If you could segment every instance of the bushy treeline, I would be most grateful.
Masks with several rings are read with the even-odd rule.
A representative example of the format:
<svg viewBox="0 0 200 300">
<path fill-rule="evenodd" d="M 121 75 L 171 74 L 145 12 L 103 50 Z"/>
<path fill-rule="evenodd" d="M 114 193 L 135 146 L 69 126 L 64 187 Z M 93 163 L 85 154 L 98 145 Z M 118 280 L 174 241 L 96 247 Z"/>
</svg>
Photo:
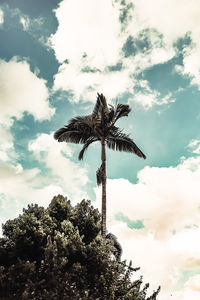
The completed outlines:
<svg viewBox="0 0 200 300">
<path fill-rule="evenodd" d="M 116 299 L 123 300 L 156 300 L 159 290 L 155 291 L 152 296 L 148 297 L 146 295 L 148 284 L 144 285 L 141 279 L 133 281 L 131 279 L 132 272 L 137 271 L 130 266 L 126 266 L 125 262 L 121 263 L 114 259 L 115 250 L 112 239 L 103 239 L 100 233 L 101 226 L 100 221 L 100 216 L 98 210 L 92 207 L 90 201 L 84 200 L 73 208 L 69 200 L 60 195 L 54 197 L 47 209 L 34 205 L 29 205 L 28 208 L 23 210 L 23 214 L 13 220 L 8 220 L 3 226 L 3 236 L 0 240 L 0 299 L 5 300 L 23 299 L 46 300 L 56 299 L 83 300 L 89 299 L 94 300 L 112 300 Z"/>
</svg>

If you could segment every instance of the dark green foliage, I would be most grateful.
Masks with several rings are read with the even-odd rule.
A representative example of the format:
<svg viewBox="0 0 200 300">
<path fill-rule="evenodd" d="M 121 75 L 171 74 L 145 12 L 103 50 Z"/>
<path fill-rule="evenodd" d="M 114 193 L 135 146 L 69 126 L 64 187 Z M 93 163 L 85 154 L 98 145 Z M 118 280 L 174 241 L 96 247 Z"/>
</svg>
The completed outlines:
<svg viewBox="0 0 200 300">
<path fill-rule="evenodd" d="M 126 267 L 125 262 L 120 263 L 115 260 L 113 256 L 116 252 L 113 246 L 112 240 L 103 238 L 100 233 L 100 216 L 97 210 L 92 207 L 90 201 L 84 200 L 73 208 L 69 200 L 58 194 L 52 201 L 47 209 L 42 208 L 37 205 L 29 205 L 17 219 L 7 221 L 3 228 L 3 238 L 0 238 L 0 299 L 5 300 L 23 299 L 46 300 L 67 299 L 76 300 L 87 299 L 112 300 L 117 299 L 128 300 L 132 299 L 137 300 L 152 300 L 156 299 L 157 291 L 151 298 L 146 298 L 146 293 L 147 285 L 142 288 L 142 280 L 131 281 L 130 277 L 133 271 L 137 271 L 130 266 Z"/>
<path fill-rule="evenodd" d="M 105 140 L 105 144 L 110 148 L 114 150 L 128 152 L 136 154 L 136 155 L 145 159 L 146 157 L 143 153 L 137 146 L 131 138 L 120 130 L 115 124 L 117 120 L 128 115 L 132 109 L 127 105 L 123 104 L 119 104 L 115 107 L 107 105 L 106 99 L 102 94 L 98 94 L 96 103 L 93 110 L 92 114 L 82 117 L 78 116 L 70 120 L 68 124 L 58 130 L 54 134 L 54 138 L 60 142 L 78 143 L 83 144 L 83 148 L 79 154 L 79 160 L 83 159 L 84 154 L 90 144 L 94 143 L 93 142 Z"/>
</svg>

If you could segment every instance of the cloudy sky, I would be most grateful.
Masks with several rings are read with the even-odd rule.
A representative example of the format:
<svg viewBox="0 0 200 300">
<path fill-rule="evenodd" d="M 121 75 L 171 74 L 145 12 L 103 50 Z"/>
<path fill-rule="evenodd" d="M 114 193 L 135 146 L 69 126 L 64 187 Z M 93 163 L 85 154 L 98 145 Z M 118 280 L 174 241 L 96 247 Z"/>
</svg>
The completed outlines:
<svg viewBox="0 0 200 300">
<path fill-rule="evenodd" d="M 79 162 L 77 156 L 82 146 L 70 144 L 58 143 L 53 139 L 53 132 L 67 123 L 71 117 L 90 113 L 96 100 L 97 92 L 104 93 L 110 104 L 127 103 L 133 108 L 128 118 L 121 119 L 118 123 L 131 136 L 148 158 L 143 160 L 131 154 L 107 151 L 108 170 L 108 230 L 116 234 L 123 247 L 124 258 L 132 259 L 134 266 L 140 266 L 145 282 L 150 282 L 152 289 L 162 286 L 158 300 L 200 300 L 200 184 L 200 132 L 200 8 L 198 0 L 62 0 L 36 1 L 26 0 L 0 0 L 0 180 L 0 214 L 1 222 L 17 216 L 28 203 L 38 203 L 46 207 L 53 196 L 59 193 L 69 197 L 74 204 L 84 198 L 92 199 L 94 206 L 100 207 L 100 191 L 96 186 L 96 171 L 100 164 L 100 146 L 95 145 L 88 149 L 84 161 Z"/>
</svg>

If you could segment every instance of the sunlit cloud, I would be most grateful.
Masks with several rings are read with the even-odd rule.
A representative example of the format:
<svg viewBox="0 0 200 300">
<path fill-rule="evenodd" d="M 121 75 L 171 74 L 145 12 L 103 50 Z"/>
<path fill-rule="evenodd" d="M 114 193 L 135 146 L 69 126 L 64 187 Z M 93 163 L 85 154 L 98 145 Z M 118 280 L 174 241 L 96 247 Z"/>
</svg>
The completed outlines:
<svg viewBox="0 0 200 300">
<path fill-rule="evenodd" d="M 137 53 L 127 53 L 128 41 L 133 31 L 130 25 L 135 20 L 127 18 L 126 31 L 123 26 L 126 21 L 122 22 L 122 4 L 116 2 L 111 5 L 111 2 L 103 1 L 99 7 L 97 1 L 86 0 L 81 9 L 78 1 L 67 1 L 63 0 L 55 11 L 59 23 L 57 31 L 49 40 L 61 65 L 58 72 L 54 78 L 54 89 L 62 89 L 71 92 L 72 96 L 71 101 L 77 102 L 82 101 L 95 101 L 94 95 L 98 92 L 104 92 L 107 97 L 112 100 L 126 93 L 134 95 L 134 87 L 137 75 L 145 69 L 156 64 L 165 63 L 176 54 L 172 47 L 170 49 L 163 46 L 161 37 L 153 30 L 137 32 L 132 38 L 139 41 L 142 33 L 144 40 L 149 38 L 149 45 Z M 142 94 L 138 98 L 137 102 L 146 108 L 149 108 L 154 105 L 169 103 L 167 94 L 164 101 L 158 101 L 155 95 L 157 91 L 154 91 L 154 96 L 152 93 Z M 133 7 L 130 6 L 130 11 L 134 12 Z"/>
<path fill-rule="evenodd" d="M 94 67 L 102 69 L 106 65 L 114 65 L 119 58 L 119 49 L 123 46 L 123 41 L 120 37 L 120 32 L 119 13 L 118 6 L 109 1 L 104 0 L 100 2 L 99 1 L 87 0 L 83 2 L 71 0 L 65 0 L 60 2 L 59 7 L 54 11 L 59 22 L 58 29 L 56 33 L 51 38 L 51 42 L 56 54 L 58 61 L 62 63 L 67 59 L 73 64 L 78 64 L 84 57 L 86 62 L 89 61 L 90 67 L 94 68 Z"/>
<path fill-rule="evenodd" d="M 1 205 L 1 216 L 13 218 L 22 212 L 22 208 L 27 206 L 30 203 L 36 203 L 42 206 L 47 207 L 47 206 L 55 195 L 60 194 L 67 196 L 74 202 L 80 201 L 80 199 L 87 198 L 86 185 L 88 182 L 87 172 L 84 168 L 80 168 L 78 164 L 71 161 L 73 150 L 67 145 L 57 143 L 54 139 L 52 134 L 40 134 L 36 139 L 29 142 L 28 149 L 34 156 L 38 166 L 30 169 L 24 169 L 22 165 L 11 160 L 4 159 L 1 163 L 0 176 L 1 185 L 0 189 Z M 47 170 L 45 174 L 43 174 L 42 167 L 46 166 Z M 12 213 L 9 211 L 12 207 Z"/>
<path fill-rule="evenodd" d="M 138 182 L 134 184 L 127 180 L 122 178 L 118 179 L 108 179 L 107 187 L 108 187 L 107 205 L 108 219 L 108 230 L 117 235 L 123 246 L 124 254 L 124 258 L 129 258 L 141 266 L 141 272 L 144 276 L 145 280 L 151 282 L 153 290 L 160 284 L 163 287 L 159 299 L 164 300 L 169 299 L 181 277 L 181 273 L 185 270 L 192 270 L 198 274 L 200 259 L 200 248 L 198 242 L 200 222 L 199 214 L 200 196 L 199 188 L 200 174 L 200 156 L 192 157 L 186 158 L 182 158 L 180 164 L 174 167 L 163 168 L 153 167 L 146 167 L 138 173 Z M 130 220 L 134 221 L 141 220 L 144 226 L 139 229 L 129 228 L 126 222 L 122 219 L 116 218 L 120 212 Z M 96 188 L 97 205 L 100 209 L 101 197 L 101 190 Z M 198 148 L 198 141 L 192 141 L 189 145 Z M 188 294 L 188 288 L 185 288 L 185 294 L 179 292 L 182 296 Z"/>
<path fill-rule="evenodd" d="M 72 154 L 72 150 L 69 145 L 64 144 L 60 144 L 53 139 L 53 134 L 40 134 L 36 139 L 30 142 L 28 147 L 30 151 L 34 154 L 36 158 L 39 162 L 44 164 L 50 171 L 51 181 L 55 182 L 57 185 L 61 186 L 63 191 L 71 197 L 71 200 L 78 201 L 83 198 L 87 197 L 86 189 L 86 185 L 89 179 L 88 178 L 86 169 L 80 167 L 78 163 L 75 163 L 70 159 Z"/>
<path fill-rule="evenodd" d="M 20 60 L 16 57 L 7 62 L 3 60 L 0 60 L 0 109 L 0 149 L 0 157 L 4 162 L 17 156 L 14 150 L 13 138 L 10 129 L 13 124 L 13 117 L 18 120 L 22 118 L 25 112 L 32 114 L 35 120 L 42 121 L 51 118 L 55 111 L 55 109 L 51 107 L 48 100 L 49 94 L 45 80 L 37 77 L 37 75 L 31 71 L 28 63 L 24 60 Z"/>
<path fill-rule="evenodd" d="M 55 108 L 50 107 L 48 99 L 49 95 L 45 80 L 37 77 L 37 75 L 32 72 L 28 63 L 24 60 L 20 60 L 16 58 L 14 58 L 8 62 L 1 60 L 0 63 L 0 83 L 1 81 L 0 98 L 1 98 L 0 107 L 1 123 L 6 124 L 10 123 L 10 118 L 14 117 L 18 119 L 22 118 L 24 112 L 28 112 L 34 116 L 35 120 L 42 121 L 51 118 L 55 111 Z"/>
<path fill-rule="evenodd" d="M 186 0 L 179 0 L 175 2 L 172 0 L 152 0 L 147 2 L 144 0 L 135 0 L 135 11 L 134 9 L 135 22 L 137 30 L 141 30 L 141 28 L 153 28 L 157 30 L 162 35 L 164 40 L 169 44 L 171 44 L 179 38 L 185 36 L 186 33 L 191 32 L 193 37 L 197 38 L 199 31 L 199 18 L 200 8 L 196 0 L 193 0 L 189 2 Z"/>
<path fill-rule="evenodd" d="M 194 300 L 198 300 L 200 296 L 200 276 L 199 274 L 191 277 L 189 279 L 184 285 L 183 289 L 180 291 L 176 291 L 170 294 L 172 300 L 186 300 L 190 299 Z M 167 297 L 163 300 L 167 300 L 168 299 Z"/>
<path fill-rule="evenodd" d="M 59 185 L 51 184 L 46 178 L 41 175 L 41 171 L 37 168 L 29 169 L 24 169 L 20 164 L 14 165 L 10 163 L 1 163 L 0 175 L 1 185 L 0 189 L 1 203 L 1 217 L 6 218 L 13 218 L 18 216 L 22 211 L 23 207 L 25 207 L 30 203 L 37 203 L 42 206 L 47 207 L 52 198 L 56 194 L 64 192 Z"/>
<path fill-rule="evenodd" d="M 199 61 L 200 52 L 199 43 L 199 36 L 200 32 L 199 23 L 200 6 L 196 0 L 189 1 L 183 0 L 185 1 L 161 0 L 144 1 L 136 0 L 135 5 L 134 18 L 135 22 L 132 24 L 130 21 L 129 26 L 136 32 L 146 28 L 153 28 L 161 35 L 163 44 L 165 44 L 168 50 L 173 51 L 172 49 L 174 44 L 178 39 L 183 38 L 188 34 L 191 38 L 192 43 L 184 48 L 183 55 L 183 65 L 179 65 L 177 69 L 182 75 L 186 75 L 191 78 L 191 84 L 196 84 L 199 88 L 199 72 L 200 68 Z"/>
</svg>

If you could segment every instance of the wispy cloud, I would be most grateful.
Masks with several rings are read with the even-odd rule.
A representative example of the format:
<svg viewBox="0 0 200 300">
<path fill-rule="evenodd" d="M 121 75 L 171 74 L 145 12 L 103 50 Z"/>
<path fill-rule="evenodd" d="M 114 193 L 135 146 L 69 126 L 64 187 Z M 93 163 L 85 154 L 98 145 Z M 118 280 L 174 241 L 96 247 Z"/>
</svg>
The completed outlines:
<svg viewBox="0 0 200 300">
<path fill-rule="evenodd" d="M 192 148 L 193 153 L 198 154 L 200 154 L 200 140 L 199 139 L 195 139 L 191 141 L 188 146 L 191 150 Z"/>
<path fill-rule="evenodd" d="M 189 78 L 190 80 L 191 85 L 195 85 L 200 91 L 200 49 L 199 44 L 193 43 L 190 44 L 184 48 L 183 53 L 183 65 L 176 65 L 176 67 L 175 68 L 178 73 Z"/>
<path fill-rule="evenodd" d="M 4 23 L 4 14 L 2 9 L 0 7 L 0 25 Z"/>
</svg>

